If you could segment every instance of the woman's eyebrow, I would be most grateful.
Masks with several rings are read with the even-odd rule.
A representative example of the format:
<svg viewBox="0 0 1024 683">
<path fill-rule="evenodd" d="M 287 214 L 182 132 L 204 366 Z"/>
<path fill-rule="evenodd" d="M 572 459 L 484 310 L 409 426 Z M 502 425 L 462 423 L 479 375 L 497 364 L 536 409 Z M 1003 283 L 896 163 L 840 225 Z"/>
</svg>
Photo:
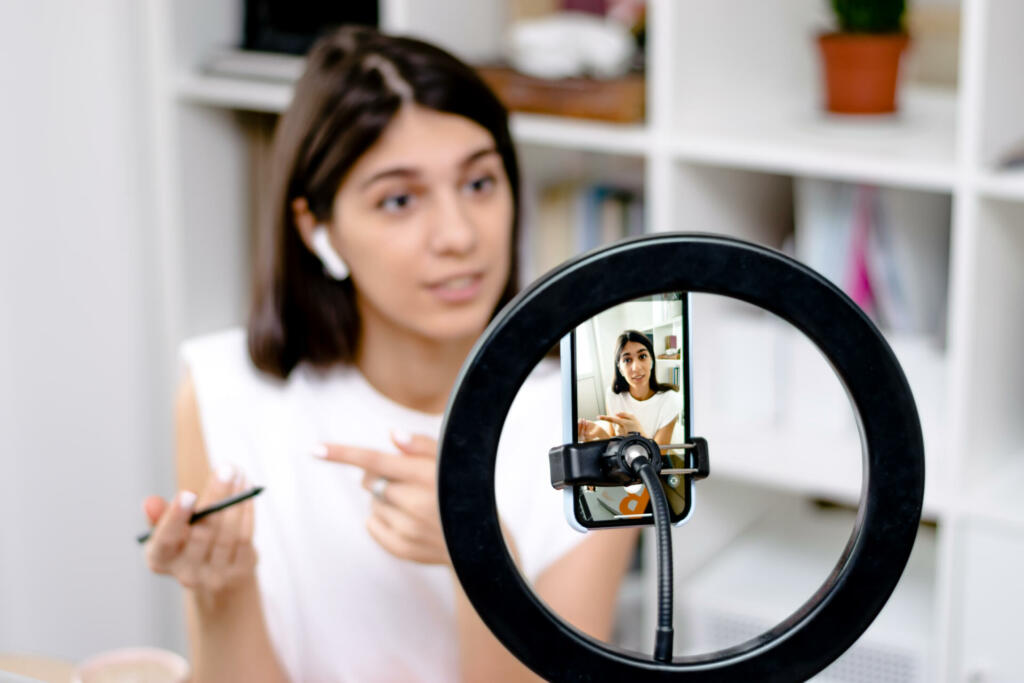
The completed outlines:
<svg viewBox="0 0 1024 683">
<path fill-rule="evenodd" d="M 418 175 L 416 169 L 407 167 L 397 167 L 377 172 L 361 184 L 361 189 L 365 189 L 376 182 L 380 180 L 392 177 L 410 178 Z"/>
<path fill-rule="evenodd" d="M 365 189 L 377 181 L 393 177 L 397 177 L 406 179 L 416 177 L 419 173 L 417 169 L 412 167 L 396 167 L 383 170 L 376 173 L 371 176 L 362 183 L 361 189 Z M 491 154 L 497 154 L 496 147 L 490 146 L 476 151 L 467 156 L 459 165 L 460 169 L 465 169 L 479 159 L 487 156 Z"/>
<path fill-rule="evenodd" d="M 469 166 L 480 158 L 485 157 L 491 154 L 497 154 L 497 150 L 493 145 L 488 147 L 482 148 L 470 154 L 461 162 L 460 167 L 465 168 Z"/>
</svg>

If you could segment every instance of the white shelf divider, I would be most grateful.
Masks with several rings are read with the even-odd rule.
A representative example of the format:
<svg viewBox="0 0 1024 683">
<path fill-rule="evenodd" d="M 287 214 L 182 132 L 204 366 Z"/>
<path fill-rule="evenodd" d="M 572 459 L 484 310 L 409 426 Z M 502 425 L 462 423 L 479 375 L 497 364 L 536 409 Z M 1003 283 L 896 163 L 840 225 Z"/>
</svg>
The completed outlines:
<svg viewBox="0 0 1024 683">
<path fill-rule="evenodd" d="M 679 160 L 764 172 L 855 181 L 925 190 L 952 191 L 958 177 L 958 169 L 955 158 L 955 93 L 937 90 L 907 88 L 903 112 L 891 117 L 875 118 L 826 115 L 797 102 L 742 104 L 682 119 L 669 145 Z"/>
<path fill-rule="evenodd" d="M 1024 168 L 1000 171 L 987 171 L 979 174 L 977 182 L 980 193 L 987 198 L 1024 202 Z"/>
<path fill-rule="evenodd" d="M 526 113 L 513 113 L 510 118 L 512 134 L 518 143 L 581 151 L 642 156 L 648 153 L 652 136 L 643 124 L 619 124 Z"/>
<path fill-rule="evenodd" d="M 186 72 L 180 74 L 176 82 L 176 91 L 180 99 L 187 102 L 231 109 L 272 113 L 281 113 L 286 109 L 292 98 L 293 89 L 290 84 L 254 79 L 205 75 L 197 72 Z"/>
</svg>

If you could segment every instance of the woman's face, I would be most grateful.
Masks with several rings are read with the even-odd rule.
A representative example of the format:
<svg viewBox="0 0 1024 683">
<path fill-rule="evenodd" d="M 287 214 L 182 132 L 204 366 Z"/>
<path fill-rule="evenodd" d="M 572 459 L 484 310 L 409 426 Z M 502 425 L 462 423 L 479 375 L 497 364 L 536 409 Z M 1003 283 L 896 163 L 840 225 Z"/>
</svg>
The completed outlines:
<svg viewBox="0 0 1024 683">
<path fill-rule="evenodd" d="M 332 242 L 349 267 L 364 324 L 379 319 L 432 340 L 453 340 L 478 335 L 486 325 L 506 285 L 511 267 L 513 196 L 503 163 L 490 132 L 471 120 L 414 105 L 403 105 L 379 140 L 357 161 L 345 178 L 333 203 Z"/>
<path fill-rule="evenodd" d="M 632 395 L 640 396 L 646 395 L 650 389 L 649 379 L 653 361 L 646 347 L 638 342 L 628 341 L 620 352 L 617 366 L 619 371 L 630 386 Z"/>
</svg>

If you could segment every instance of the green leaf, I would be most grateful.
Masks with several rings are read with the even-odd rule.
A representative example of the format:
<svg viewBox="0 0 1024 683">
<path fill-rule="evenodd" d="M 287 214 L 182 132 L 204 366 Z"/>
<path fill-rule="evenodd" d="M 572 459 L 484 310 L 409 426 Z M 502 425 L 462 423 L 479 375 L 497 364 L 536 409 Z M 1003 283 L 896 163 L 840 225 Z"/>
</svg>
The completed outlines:
<svg viewBox="0 0 1024 683">
<path fill-rule="evenodd" d="M 904 30 L 904 17 L 906 9 L 906 0 L 831 0 L 832 8 L 836 15 L 840 31 L 855 33 L 898 33 Z"/>
</svg>

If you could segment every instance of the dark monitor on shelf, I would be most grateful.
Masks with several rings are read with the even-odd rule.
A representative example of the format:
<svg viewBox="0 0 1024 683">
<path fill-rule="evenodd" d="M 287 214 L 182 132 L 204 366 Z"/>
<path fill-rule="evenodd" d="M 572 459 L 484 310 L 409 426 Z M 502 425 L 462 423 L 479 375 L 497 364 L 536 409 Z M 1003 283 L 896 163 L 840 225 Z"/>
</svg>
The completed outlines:
<svg viewBox="0 0 1024 683">
<path fill-rule="evenodd" d="M 338 26 L 346 24 L 357 24 L 377 27 L 379 22 L 378 0 L 343 0 L 332 2 L 320 0 L 246 0 L 242 49 L 304 55 L 319 36 Z"/>
</svg>

